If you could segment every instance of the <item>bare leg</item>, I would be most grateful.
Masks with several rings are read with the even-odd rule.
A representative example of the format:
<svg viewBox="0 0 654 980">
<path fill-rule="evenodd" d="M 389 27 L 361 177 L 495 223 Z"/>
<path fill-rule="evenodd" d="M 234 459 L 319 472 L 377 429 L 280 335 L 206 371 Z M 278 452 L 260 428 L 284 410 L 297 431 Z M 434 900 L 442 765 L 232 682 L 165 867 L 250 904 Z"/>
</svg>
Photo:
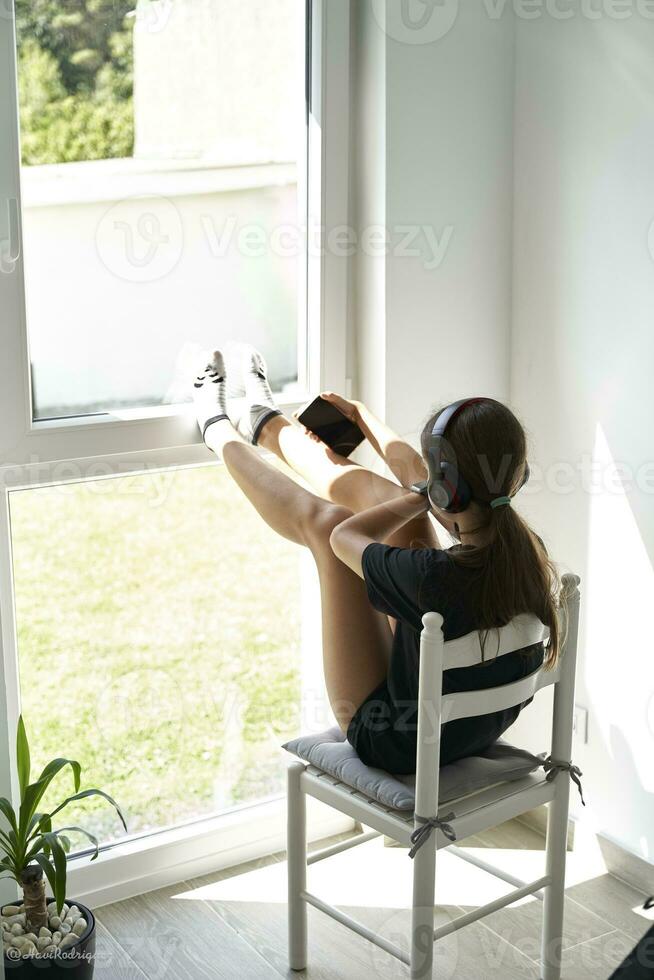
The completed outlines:
<svg viewBox="0 0 654 980">
<path fill-rule="evenodd" d="M 386 617 L 374 610 L 369 602 L 363 581 L 335 557 L 328 542 L 333 527 L 352 514 L 350 510 L 310 493 L 262 458 L 255 448 L 244 443 L 226 419 L 212 424 L 206 434 L 207 445 L 222 457 L 231 475 L 267 524 L 287 539 L 308 547 L 314 556 L 319 574 L 322 604 L 322 630 L 324 671 L 329 700 L 337 720 L 344 732 L 358 706 L 387 675 L 392 635 Z"/>
<path fill-rule="evenodd" d="M 329 447 L 312 439 L 298 426 L 282 416 L 270 418 L 259 435 L 259 446 L 273 452 L 313 487 L 318 494 L 326 499 L 358 512 L 405 494 L 406 490 L 394 482 L 333 452 Z M 402 547 L 441 547 L 428 515 L 421 515 L 388 539 L 387 543 Z"/>
</svg>

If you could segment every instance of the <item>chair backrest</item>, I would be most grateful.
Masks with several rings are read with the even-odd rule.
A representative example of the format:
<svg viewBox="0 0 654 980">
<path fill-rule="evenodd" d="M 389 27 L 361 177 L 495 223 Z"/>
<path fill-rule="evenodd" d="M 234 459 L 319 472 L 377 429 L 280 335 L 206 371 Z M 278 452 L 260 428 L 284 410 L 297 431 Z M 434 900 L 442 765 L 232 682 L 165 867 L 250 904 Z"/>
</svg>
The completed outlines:
<svg viewBox="0 0 654 980">
<path fill-rule="evenodd" d="M 563 599 L 559 614 L 564 637 L 557 666 L 550 670 L 543 667 L 518 681 L 493 688 L 455 693 L 442 696 L 442 675 L 444 670 L 477 664 L 482 661 L 482 641 L 479 631 L 446 643 L 442 631 L 443 618 L 439 613 L 429 612 L 424 615 L 420 647 L 419 703 L 418 710 L 418 745 L 416 775 L 416 811 L 422 814 L 434 812 L 437 799 L 441 725 L 448 721 L 500 711 L 527 701 L 541 688 L 555 684 L 551 739 L 551 753 L 555 758 L 568 759 L 571 751 L 579 606 L 579 577 L 567 574 L 563 579 Z M 483 652 L 484 659 L 501 656 L 547 639 L 548 630 L 535 616 L 524 614 L 517 617 L 501 629 L 489 631 L 485 637 Z"/>
</svg>

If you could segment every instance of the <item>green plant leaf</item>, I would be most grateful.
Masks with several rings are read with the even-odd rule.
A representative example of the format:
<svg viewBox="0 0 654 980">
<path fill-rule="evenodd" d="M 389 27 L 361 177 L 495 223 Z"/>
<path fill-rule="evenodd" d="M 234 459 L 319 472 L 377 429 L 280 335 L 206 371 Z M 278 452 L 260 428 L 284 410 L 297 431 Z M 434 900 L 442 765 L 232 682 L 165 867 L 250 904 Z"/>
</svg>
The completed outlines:
<svg viewBox="0 0 654 980">
<path fill-rule="evenodd" d="M 8 842 L 4 840 L 0 840 L 0 851 L 4 851 L 6 857 L 1 860 L 7 860 L 11 862 L 13 867 L 17 862 L 17 856 L 15 848 Z"/>
<path fill-rule="evenodd" d="M 75 801 L 90 798 L 88 797 L 98 796 L 104 799 L 112 805 L 116 811 L 126 832 L 127 832 L 127 826 L 122 813 L 118 805 L 114 799 L 106 793 L 97 789 L 89 789 L 77 793 L 69 797 L 61 804 L 51 812 L 50 816 L 53 817 L 62 810 L 69 804 Z"/>
<path fill-rule="evenodd" d="M 67 856 L 55 832 L 52 832 L 44 835 L 44 839 L 51 849 L 54 868 L 54 880 L 50 883 L 53 890 L 53 896 L 57 906 L 57 911 L 59 915 L 65 901 L 67 872 Z"/>
<path fill-rule="evenodd" d="M 10 802 L 5 798 L 0 798 L 0 811 L 5 817 L 13 830 L 17 832 L 18 828 L 16 814 Z"/>
<path fill-rule="evenodd" d="M 30 825 L 37 807 L 47 787 L 46 781 L 39 781 L 27 786 L 19 810 L 19 820 L 17 833 L 20 838 L 26 838 L 27 834 L 27 830 Z"/>
<path fill-rule="evenodd" d="M 48 764 L 43 770 L 38 780 L 26 787 L 25 794 L 20 806 L 18 831 L 20 836 L 25 836 L 32 819 L 43 796 L 55 776 L 66 766 L 70 766 L 73 772 L 75 791 L 79 789 L 81 774 L 80 764 L 76 761 L 63 758 L 57 758 Z"/>
<path fill-rule="evenodd" d="M 57 880 L 54 867 L 45 855 L 39 853 L 35 858 L 36 863 L 40 865 L 43 870 L 50 885 L 53 896 L 56 896 L 57 890 Z M 61 906 L 57 906 L 58 914 L 61 910 Z M 63 900 L 61 904 L 63 905 Z"/>
<path fill-rule="evenodd" d="M 32 834 L 52 830 L 51 826 L 46 826 L 50 819 L 49 814 L 37 812 L 33 814 L 26 832 L 26 837 Z"/>
<path fill-rule="evenodd" d="M 37 855 L 37 854 L 44 850 L 47 859 L 49 856 L 49 848 L 43 836 L 39 836 L 34 842 L 29 850 L 25 853 L 24 863 L 26 867 Z"/>
<path fill-rule="evenodd" d="M 58 774 L 61 769 L 68 765 L 72 768 L 75 792 L 79 791 L 81 779 L 81 765 L 77 761 L 64 758 L 56 758 L 46 765 L 40 775 L 38 781 L 46 779 L 50 782 L 52 778 Z"/>
<path fill-rule="evenodd" d="M 17 756 L 17 764 L 20 788 L 20 793 L 21 803 L 24 798 L 25 792 L 30 780 L 31 763 L 29 745 L 23 719 L 21 714 L 18 721 L 16 750 Z"/>
<path fill-rule="evenodd" d="M 87 838 L 94 846 L 95 852 L 91 860 L 95 860 L 98 856 L 99 852 L 99 843 L 96 837 L 79 826 L 68 826 L 55 831 L 56 834 L 60 835 L 63 831 L 74 832 L 81 834 Z"/>
</svg>

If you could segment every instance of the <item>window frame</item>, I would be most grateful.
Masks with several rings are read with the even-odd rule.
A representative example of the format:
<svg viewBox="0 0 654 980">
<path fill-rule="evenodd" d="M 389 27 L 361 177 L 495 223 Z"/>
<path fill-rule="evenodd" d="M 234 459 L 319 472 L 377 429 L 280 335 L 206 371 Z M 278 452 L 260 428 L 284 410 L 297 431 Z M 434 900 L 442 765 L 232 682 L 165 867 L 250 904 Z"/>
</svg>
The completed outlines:
<svg viewBox="0 0 654 980">
<path fill-rule="evenodd" d="M 0 360 L 0 710 L 0 770 L 0 795 L 17 801 L 18 785 L 13 749 L 20 699 L 9 505 L 10 491 L 110 476 L 120 476 L 216 462 L 201 441 L 191 406 L 174 406 L 52 421 L 32 421 L 25 295 L 20 229 L 8 230 L 13 200 L 21 213 L 15 29 L 12 0 L 0 20 L 0 96 L 0 132 L 7 136 L 0 145 L 0 334 L 3 356 Z M 326 229 L 345 226 L 349 219 L 350 0 L 307 0 L 307 158 L 298 169 L 307 176 L 306 187 L 298 185 L 307 202 L 307 241 L 320 241 L 321 248 L 309 251 L 299 293 L 306 314 L 300 356 L 306 360 L 306 394 L 329 388 L 347 392 L 348 258 L 328 250 Z M 91 869 L 87 857 L 71 860 L 71 889 L 77 894 L 92 894 L 113 900 L 136 892 L 134 873 L 123 882 L 125 859 L 156 884 L 167 883 L 278 848 L 283 840 L 284 803 L 280 800 L 249 806 L 251 822 L 240 817 L 241 832 L 229 830 L 230 847 L 214 849 L 201 867 L 197 842 L 233 824 L 232 811 L 155 835 L 146 845 L 128 841 L 111 847 Z M 324 833 L 334 832 L 334 821 L 320 824 Z M 168 880 L 156 868 L 171 868 Z M 256 815 L 257 807 L 265 809 L 265 821 Z M 2 881 L 0 895 L 12 893 Z M 19 252 L 15 261 L 8 259 L 8 251 Z M 247 830 L 259 826 L 261 837 Z"/>
</svg>

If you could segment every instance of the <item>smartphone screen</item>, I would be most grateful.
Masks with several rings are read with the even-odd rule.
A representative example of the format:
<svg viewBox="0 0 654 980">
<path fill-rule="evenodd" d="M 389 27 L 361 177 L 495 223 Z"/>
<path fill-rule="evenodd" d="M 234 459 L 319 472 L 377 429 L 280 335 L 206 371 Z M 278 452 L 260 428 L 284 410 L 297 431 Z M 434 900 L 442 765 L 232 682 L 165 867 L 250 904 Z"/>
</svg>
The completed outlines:
<svg viewBox="0 0 654 980">
<path fill-rule="evenodd" d="M 298 421 L 315 434 L 336 452 L 344 456 L 349 456 L 353 451 L 364 439 L 364 435 L 356 424 L 347 419 L 339 409 L 331 403 L 318 396 L 297 415 Z"/>
</svg>

